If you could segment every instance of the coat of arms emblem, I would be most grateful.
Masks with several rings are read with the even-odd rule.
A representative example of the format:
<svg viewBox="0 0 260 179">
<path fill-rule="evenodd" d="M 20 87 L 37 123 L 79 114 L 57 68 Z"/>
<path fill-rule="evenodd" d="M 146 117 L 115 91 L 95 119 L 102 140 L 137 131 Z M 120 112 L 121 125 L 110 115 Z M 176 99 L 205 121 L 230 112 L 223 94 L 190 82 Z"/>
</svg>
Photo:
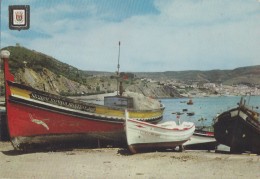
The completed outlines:
<svg viewBox="0 0 260 179">
<path fill-rule="evenodd" d="M 19 11 L 15 13 L 16 21 L 22 22 L 21 21 L 23 20 L 23 16 L 24 16 L 22 11 Z"/>
<path fill-rule="evenodd" d="M 13 15 L 14 21 L 14 25 L 23 25 L 25 22 L 25 10 L 14 10 Z"/>
<path fill-rule="evenodd" d="M 30 25 L 30 6 L 28 5 L 12 5 L 10 6 L 9 7 L 9 28 L 12 30 L 22 30 L 29 29 Z"/>
</svg>

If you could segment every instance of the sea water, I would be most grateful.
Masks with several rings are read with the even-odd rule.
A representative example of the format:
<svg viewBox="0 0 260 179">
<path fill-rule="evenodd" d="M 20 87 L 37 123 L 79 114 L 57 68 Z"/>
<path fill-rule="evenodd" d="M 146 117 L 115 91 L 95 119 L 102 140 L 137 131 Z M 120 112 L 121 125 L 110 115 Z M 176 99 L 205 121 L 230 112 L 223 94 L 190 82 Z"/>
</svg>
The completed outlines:
<svg viewBox="0 0 260 179">
<path fill-rule="evenodd" d="M 164 114 L 163 121 L 167 121 L 171 120 L 178 121 L 178 117 L 182 121 L 187 121 L 194 122 L 198 126 L 211 126 L 215 117 L 223 112 L 233 108 L 238 107 L 238 103 L 240 102 L 241 96 L 221 96 L 217 97 L 196 97 L 192 98 L 193 105 L 187 105 L 188 99 L 181 98 L 177 99 L 161 99 L 161 103 L 164 104 L 165 108 Z M 243 98 L 246 100 L 246 105 L 251 106 L 255 111 L 260 113 L 260 96 L 248 96 Z M 194 116 L 188 116 L 187 112 L 194 112 Z M 188 110 L 186 112 L 182 110 L 184 109 Z M 202 118 L 202 122 L 198 120 Z M 182 113 L 177 115 L 177 112 Z"/>
</svg>

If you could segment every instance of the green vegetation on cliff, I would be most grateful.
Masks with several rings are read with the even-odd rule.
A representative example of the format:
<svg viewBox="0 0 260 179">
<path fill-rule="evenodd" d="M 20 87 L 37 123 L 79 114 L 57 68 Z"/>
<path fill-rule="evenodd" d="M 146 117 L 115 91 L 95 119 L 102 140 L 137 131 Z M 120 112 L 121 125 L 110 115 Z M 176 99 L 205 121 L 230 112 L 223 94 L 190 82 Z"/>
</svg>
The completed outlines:
<svg viewBox="0 0 260 179">
<path fill-rule="evenodd" d="M 41 71 L 45 68 L 53 72 L 58 75 L 61 75 L 71 80 L 78 82 L 82 84 L 86 83 L 86 79 L 88 75 L 87 73 L 72 66 L 65 63 L 63 63 L 50 56 L 46 55 L 42 53 L 19 46 L 10 46 L 3 49 L 9 50 L 11 54 L 10 56 L 9 65 L 12 73 L 15 73 L 20 68 L 27 67 L 32 69 L 37 72 Z"/>
</svg>

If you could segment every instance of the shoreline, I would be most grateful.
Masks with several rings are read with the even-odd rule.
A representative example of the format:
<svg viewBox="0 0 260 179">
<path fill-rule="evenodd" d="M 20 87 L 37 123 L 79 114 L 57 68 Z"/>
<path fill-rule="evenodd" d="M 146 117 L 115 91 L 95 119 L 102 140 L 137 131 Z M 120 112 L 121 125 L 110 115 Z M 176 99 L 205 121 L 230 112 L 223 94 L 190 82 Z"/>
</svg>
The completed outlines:
<svg viewBox="0 0 260 179">
<path fill-rule="evenodd" d="M 155 97 L 152 99 L 158 99 L 156 100 L 165 99 L 182 99 L 199 98 L 203 98 L 210 97 L 208 98 L 214 97 L 212 98 L 219 97 L 245 97 L 245 95 L 237 95 L 233 94 L 235 95 L 203 95 L 205 96 L 200 95 L 190 96 L 174 97 Z M 69 98 L 83 100 L 104 100 L 102 99 L 106 96 L 111 96 L 116 95 L 116 92 L 112 93 L 108 93 L 92 95 L 75 96 L 68 96 Z M 251 95 L 251 97 L 256 96 L 260 96 L 258 95 Z"/>
<path fill-rule="evenodd" d="M 236 155 L 232 154 L 222 154 L 213 152 L 188 150 L 183 152 L 167 151 L 154 152 L 131 155 L 127 148 L 96 148 L 92 149 L 86 148 L 80 148 L 68 149 L 54 152 L 50 151 L 43 152 L 23 153 L 14 151 L 10 142 L 0 142 L 0 169 L 1 177 L 6 178 L 123 178 L 121 177 L 130 178 L 200 178 L 259 178 L 260 156 L 249 154 Z"/>
</svg>

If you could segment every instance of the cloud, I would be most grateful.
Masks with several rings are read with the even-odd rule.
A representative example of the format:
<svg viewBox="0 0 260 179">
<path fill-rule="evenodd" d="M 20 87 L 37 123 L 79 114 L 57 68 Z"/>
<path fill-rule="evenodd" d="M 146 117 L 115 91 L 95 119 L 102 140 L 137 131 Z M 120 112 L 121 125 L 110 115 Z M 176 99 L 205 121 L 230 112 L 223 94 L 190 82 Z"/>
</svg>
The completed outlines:
<svg viewBox="0 0 260 179">
<path fill-rule="evenodd" d="M 204 25 L 202 24 L 208 25 L 216 23 L 222 23 L 230 21 L 239 20 L 244 19 L 251 15 L 255 13 L 259 13 L 259 3 L 252 1 L 244 1 L 240 0 L 234 1 L 215 1 L 197 0 L 175 1 L 169 0 L 171 1 L 163 1 L 157 0 L 155 3 L 161 13 L 161 16 L 168 17 L 167 23 L 171 22 L 182 25 L 188 24 L 191 25 Z"/>
<path fill-rule="evenodd" d="M 30 41 L 20 38 L 11 38 L 10 33 L 15 37 L 15 32 L 5 31 L 5 44 L 12 43 L 16 41 L 26 45 L 26 47 L 40 51 L 50 55 L 64 62 L 85 70 L 116 71 L 118 52 L 118 41 L 121 40 L 121 54 L 120 59 L 122 71 L 158 71 L 189 70 L 196 69 L 200 70 L 221 69 L 227 69 L 251 65 L 259 65 L 259 61 L 260 53 L 258 49 L 260 45 L 260 3 L 252 1 L 208 1 L 204 0 L 190 1 L 154 1 L 154 5 L 150 3 L 146 6 L 145 1 L 141 1 L 140 5 L 132 5 L 135 9 L 129 9 L 124 15 L 122 10 L 125 5 L 113 0 L 112 6 L 107 3 L 93 3 L 96 1 L 76 1 L 77 3 L 71 4 L 72 1 L 66 1 L 58 6 L 36 6 L 32 8 L 32 26 L 30 31 L 36 34 Z M 114 5 L 116 10 L 120 9 L 121 11 L 113 11 Z"/>
</svg>

